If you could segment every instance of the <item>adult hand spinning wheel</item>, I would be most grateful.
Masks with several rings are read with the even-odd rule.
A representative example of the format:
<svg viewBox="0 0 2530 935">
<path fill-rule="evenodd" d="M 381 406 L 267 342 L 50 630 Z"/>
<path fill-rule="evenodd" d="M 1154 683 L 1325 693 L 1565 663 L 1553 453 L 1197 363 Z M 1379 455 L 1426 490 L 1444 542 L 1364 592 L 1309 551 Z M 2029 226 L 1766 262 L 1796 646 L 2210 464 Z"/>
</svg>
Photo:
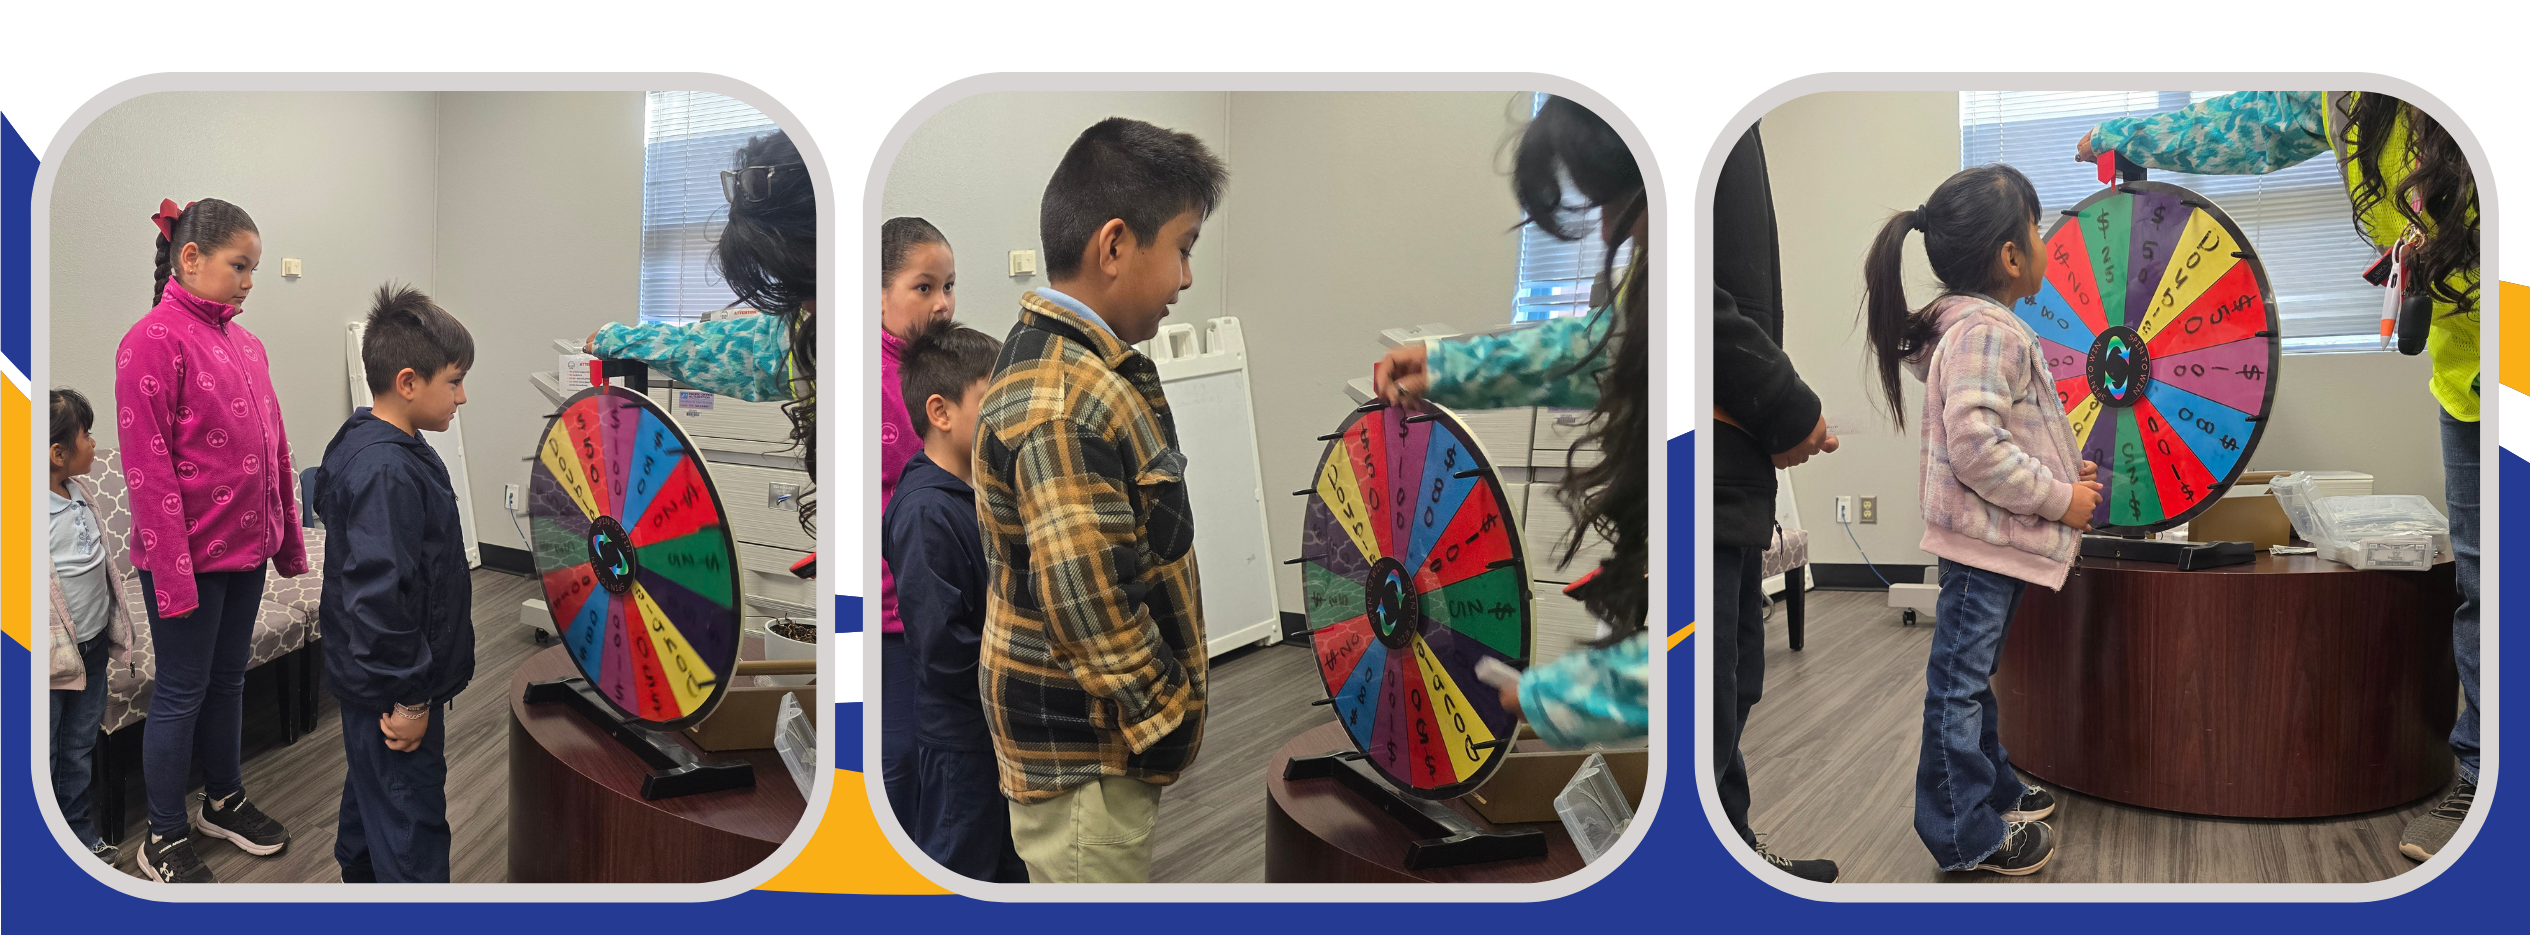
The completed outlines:
<svg viewBox="0 0 2530 935">
<path fill-rule="evenodd" d="M 2099 464 L 2103 498 L 2092 520 L 2096 532 L 2136 538 L 2186 522 L 2215 502 L 2240 474 L 2259 440 L 2274 398 L 2274 376 L 2280 360 L 2280 328 L 2266 274 L 2239 228 L 2214 203 L 2178 185 L 2130 180 L 2091 195 L 2057 221 L 2045 238 L 2045 284 L 2038 295 L 2015 304 L 2015 312 L 2036 331 L 2083 459 Z"/>
<path fill-rule="evenodd" d="M 738 563 L 719 499 L 697 450 L 674 423 L 642 393 L 600 381 L 566 401 L 549 420 L 531 467 L 529 512 L 534 553 L 549 611 L 579 676 L 530 685 L 527 702 L 567 701 L 657 769 L 643 782 L 646 799 L 753 785 L 748 763 L 704 761 L 660 731 L 681 729 L 705 718 L 721 700 L 736 666 L 741 623 Z M 622 364 L 608 361 L 604 371 L 626 372 Z"/>
<path fill-rule="evenodd" d="M 1486 660 L 1518 668 L 1527 665 L 1533 642 L 1529 583 L 1508 499 L 1471 433 L 1446 409 L 1417 414 L 1374 402 L 1353 412 L 1328 442 L 1307 497 L 1301 559 L 1308 625 L 1328 699 L 1357 751 L 1291 760 L 1286 779 L 1335 777 L 1426 837 L 1409 848 L 1408 867 L 1433 867 L 1544 854 L 1545 838 L 1533 830 L 1498 832 L 1480 829 L 1438 801 L 1473 791 L 1500 767 L 1517 729 L 1516 719 L 1477 675 Z"/>
</svg>

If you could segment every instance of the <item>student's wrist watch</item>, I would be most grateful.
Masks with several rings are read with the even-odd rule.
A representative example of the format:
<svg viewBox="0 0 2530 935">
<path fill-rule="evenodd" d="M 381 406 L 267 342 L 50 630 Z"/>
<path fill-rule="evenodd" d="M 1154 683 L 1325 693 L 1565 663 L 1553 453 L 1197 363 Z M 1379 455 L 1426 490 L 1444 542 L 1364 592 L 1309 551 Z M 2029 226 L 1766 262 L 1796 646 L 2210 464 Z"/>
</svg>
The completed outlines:
<svg viewBox="0 0 2530 935">
<path fill-rule="evenodd" d="M 429 704 L 415 705 L 408 705 L 397 703 L 394 708 L 398 717 L 409 720 L 422 720 L 429 714 Z"/>
</svg>

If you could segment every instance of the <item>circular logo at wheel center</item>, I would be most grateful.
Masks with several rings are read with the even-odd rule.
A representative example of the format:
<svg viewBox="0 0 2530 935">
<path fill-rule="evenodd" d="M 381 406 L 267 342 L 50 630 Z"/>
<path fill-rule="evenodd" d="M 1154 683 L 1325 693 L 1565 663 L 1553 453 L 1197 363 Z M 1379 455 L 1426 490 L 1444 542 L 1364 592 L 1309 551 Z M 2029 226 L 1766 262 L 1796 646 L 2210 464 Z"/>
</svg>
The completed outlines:
<svg viewBox="0 0 2530 935">
<path fill-rule="evenodd" d="M 2112 326 L 2100 332 L 2088 353 L 2086 372 L 2091 394 L 2106 406 L 2121 408 L 2132 407 L 2144 398 L 2144 392 L 2150 380 L 2149 361 L 2142 339 L 2134 329 L 2123 326 Z"/>
<path fill-rule="evenodd" d="M 622 594 L 630 588 L 639 569 L 636 549 L 618 520 L 610 515 L 592 521 L 588 539 L 590 564 L 601 586 L 611 593 Z"/>
<path fill-rule="evenodd" d="M 1384 557 L 1372 565 L 1366 592 L 1366 613 L 1379 640 L 1393 648 L 1402 647 L 1414 633 L 1413 621 L 1419 612 L 1410 572 L 1394 557 Z"/>
</svg>

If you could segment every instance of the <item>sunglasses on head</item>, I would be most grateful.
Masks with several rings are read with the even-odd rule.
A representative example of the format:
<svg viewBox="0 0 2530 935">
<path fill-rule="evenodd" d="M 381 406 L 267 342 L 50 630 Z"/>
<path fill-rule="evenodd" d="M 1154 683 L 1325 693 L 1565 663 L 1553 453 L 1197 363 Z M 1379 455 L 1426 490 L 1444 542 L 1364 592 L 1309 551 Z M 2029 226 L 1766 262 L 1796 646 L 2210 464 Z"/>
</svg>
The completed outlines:
<svg viewBox="0 0 2530 935">
<path fill-rule="evenodd" d="M 793 168 L 782 166 L 751 166 L 740 169 L 726 170 L 719 173 L 725 200 L 731 204 L 760 202 L 770 195 L 773 175 L 778 169 Z"/>
</svg>

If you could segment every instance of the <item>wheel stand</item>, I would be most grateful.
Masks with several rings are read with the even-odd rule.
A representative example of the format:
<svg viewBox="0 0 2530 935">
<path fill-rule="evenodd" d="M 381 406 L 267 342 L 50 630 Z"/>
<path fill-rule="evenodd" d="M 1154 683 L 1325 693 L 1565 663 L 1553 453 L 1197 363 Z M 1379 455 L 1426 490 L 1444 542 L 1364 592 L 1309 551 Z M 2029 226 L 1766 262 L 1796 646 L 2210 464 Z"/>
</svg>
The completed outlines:
<svg viewBox="0 0 2530 935">
<path fill-rule="evenodd" d="M 752 764 L 745 761 L 705 760 L 664 733 L 629 722 L 613 710 L 584 677 L 570 676 L 565 678 L 528 683 L 522 700 L 528 704 L 565 703 L 605 731 L 653 769 L 643 780 L 641 792 L 644 799 L 653 800 L 724 790 L 750 788 L 756 783 Z"/>
<path fill-rule="evenodd" d="M 1285 781 L 1332 778 L 1404 825 L 1421 838 L 1408 845 L 1404 866 L 1414 870 L 1546 856 L 1548 848 L 1544 832 L 1531 828 L 1503 831 L 1482 830 L 1465 816 L 1439 802 L 1402 795 L 1377 777 L 1360 752 L 1346 751 L 1286 760 Z"/>
</svg>

